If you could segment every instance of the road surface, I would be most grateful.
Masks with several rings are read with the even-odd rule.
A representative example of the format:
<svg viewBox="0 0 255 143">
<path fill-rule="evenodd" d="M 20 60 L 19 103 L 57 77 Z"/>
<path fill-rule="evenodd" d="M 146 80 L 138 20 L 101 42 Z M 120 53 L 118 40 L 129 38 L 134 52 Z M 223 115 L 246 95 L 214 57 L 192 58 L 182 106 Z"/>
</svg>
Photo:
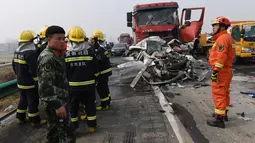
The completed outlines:
<svg viewBox="0 0 255 143">
<path fill-rule="evenodd" d="M 220 129 L 207 126 L 206 120 L 212 118 L 213 106 L 210 86 L 198 88 L 194 89 L 191 83 L 186 83 L 184 88 L 173 87 L 169 85 L 160 87 L 168 101 L 173 103 L 174 115 L 177 115 L 195 143 L 206 143 L 210 142 L 215 143 L 254 143 L 255 137 L 255 109 L 255 99 L 248 96 L 240 94 L 240 91 L 254 91 L 255 87 L 255 72 L 254 74 L 255 65 L 251 64 L 249 65 L 239 65 L 234 67 L 234 75 L 231 87 L 231 106 L 229 114 L 229 122 L 226 123 L 226 129 Z M 116 67 L 113 68 L 113 74 L 110 79 L 110 86 L 113 102 L 110 110 L 97 112 L 97 119 L 99 127 L 95 134 L 88 134 L 86 122 L 82 121 L 79 129 L 77 132 L 77 142 L 106 143 L 178 143 L 179 141 L 177 136 L 169 121 L 161 107 L 158 100 L 152 91 L 141 92 L 135 91 L 129 87 L 129 84 L 124 84 L 120 82 L 120 78 L 124 78 L 118 74 L 120 73 Z M 46 128 L 45 126 L 40 128 L 32 128 L 27 124 L 20 126 L 16 125 L 13 121 L 14 118 L 11 118 L 9 123 L 0 128 L 0 142 L 9 143 L 45 142 Z M 113 58 L 112 62 L 114 66 L 124 62 L 121 58 Z M 244 112 L 247 118 L 243 118 L 235 113 L 241 113 Z M 210 84 L 210 79 L 206 82 Z M 253 119 L 250 121 L 245 121 L 248 119 Z"/>
<path fill-rule="evenodd" d="M 242 64 L 234 67 L 234 76 L 231 85 L 231 106 L 229 114 L 229 119 L 230 121 L 226 123 L 226 129 L 222 129 L 210 127 L 206 124 L 206 120 L 212 118 L 211 115 L 214 109 L 211 93 L 211 88 L 210 86 L 194 89 L 191 84 L 185 84 L 186 88 L 182 88 L 167 86 L 161 87 L 165 94 L 168 100 L 173 103 L 173 107 L 176 113 L 191 136 L 194 142 L 199 143 L 209 143 L 207 142 L 216 143 L 255 143 L 255 137 L 255 98 L 250 97 L 247 95 L 240 94 L 240 91 L 251 91 L 255 92 L 255 80 L 254 75 L 255 64 Z M 236 114 L 244 112 L 247 118 L 243 118 Z M 210 79 L 206 82 L 210 84 Z M 250 121 L 245 121 L 248 119 L 253 119 Z"/>
<path fill-rule="evenodd" d="M 139 92 L 135 91 L 129 87 L 129 84 L 120 84 L 119 80 L 120 76 L 117 68 L 113 66 L 113 74 L 110 79 L 110 84 L 109 82 L 113 102 L 110 110 L 106 111 L 101 111 L 97 112 L 97 120 L 99 127 L 94 134 L 90 134 L 89 135 L 85 120 L 80 122 L 80 127 L 77 131 L 77 143 L 82 143 L 86 142 L 93 143 L 162 143 L 178 143 L 178 140 L 166 117 L 162 111 L 162 109 L 157 99 L 154 95 L 153 91 L 143 92 Z M 14 123 L 14 118 L 12 118 L 12 122 L 6 125 L 0 129 L 0 133 L 1 143 L 16 143 L 45 142 L 46 130 L 46 126 L 38 128 L 34 128 L 27 124 L 20 126 Z M 113 65 L 117 66 L 115 65 L 125 62 L 119 58 L 113 58 L 112 61 Z"/>
</svg>

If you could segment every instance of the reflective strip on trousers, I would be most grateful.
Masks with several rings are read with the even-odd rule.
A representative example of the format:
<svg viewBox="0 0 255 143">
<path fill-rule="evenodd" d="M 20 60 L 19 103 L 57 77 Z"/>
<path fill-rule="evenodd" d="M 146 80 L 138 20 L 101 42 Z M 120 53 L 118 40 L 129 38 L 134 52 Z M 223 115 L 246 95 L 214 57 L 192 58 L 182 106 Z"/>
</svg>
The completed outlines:
<svg viewBox="0 0 255 143">
<path fill-rule="evenodd" d="M 221 115 L 225 115 L 225 110 L 223 110 L 215 109 L 215 113 Z"/>
<path fill-rule="evenodd" d="M 28 117 L 32 117 L 30 118 L 35 117 L 39 115 L 38 111 L 37 113 L 28 113 Z"/>
<path fill-rule="evenodd" d="M 101 102 L 108 101 L 109 99 L 109 97 L 104 98 L 100 99 Z"/>
<path fill-rule="evenodd" d="M 27 62 L 25 60 L 15 59 L 14 60 L 15 63 L 23 64 L 27 64 Z"/>
<path fill-rule="evenodd" d="M 33 77 L 34 81 L 38 81 L 38 77 Z"/>
<path fill-rule="evenodd" d="M 17 109 L 17 113 L 26 113 L 27 111 L 27 109 L 22 110 L 24 109 Z"/>
<path fill-rule="evenodd" d="M 100 72 L 94 74 L 96 77 L 100 75 Z"/>
<path fill-rule="evenodd" d="M 77 57 L 73 57 L 65 58 L 65 62 L 69 62 L 78 61 L 85 61 L 83 60 L 88 61 L 93 60 L 93 57 L 89 56 L 81 56 Z"/>
<path fill-rule="evenodd" d="M 17 84 L 18 88 L 23 89 L 30 89 L 35 88 L 35 85 L 27 86 Z"/>
<path fill-rule="evenodd" d="M 217 63 L 216 62 L 215 67 L 222 68 L 223 68 L 223 65 L 219 63 Z"/>
<path fill-rule="evenodd" d="M 112 97 L 110 96 L 112 95 L 108 94 L 109 97 Z"/>
<path fill-rule="evenodd" d="M 76 118 L 71 118 L 71 122 L 77 122 L 78 121 L 78 117 L 74 117 Z"/>
<path fill-rule="evenodd" d="M 104 54 L 106 55 L 110 52 L 107 51 L 105 51 Z"/>
<path fill-rule="evenodd" d="M 95 84 L 95 80 L 89 80 L 89 81 L 75 82 L 69 82 L 69 85 L 72 86 L 81 86 L 88 85 Z"/>
<path fill-rule="evenodd" d="M 89 121 L 93 120 L 96 120 L 96 116 L 87 116 L 87 120 L 91 120 Z"/>
<path fill-rule="evenodd" d="M 99 73 L 101 74 L 105 74 L 112 71 L 112 68 L 110 68 L 105 70 L 104 70 Z"/>
</svg>

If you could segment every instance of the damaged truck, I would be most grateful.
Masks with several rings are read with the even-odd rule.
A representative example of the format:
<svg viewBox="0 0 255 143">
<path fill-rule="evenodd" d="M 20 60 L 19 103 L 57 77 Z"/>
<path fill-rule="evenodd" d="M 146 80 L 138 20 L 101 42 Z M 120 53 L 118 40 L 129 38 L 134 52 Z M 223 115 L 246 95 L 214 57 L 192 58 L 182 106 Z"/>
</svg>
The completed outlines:
<svg viewBox="0 0 255 143">
<path fill-rule="evenodd" d="M 163 2 L 161 3 L 143 4 L 134 6 L 134 12 L 127 12 L 127 26 L 132 28 L 133 33 L 134 45 L 130 46 L 127 55 L 133 57 L 134 61 L 127 63 L 118 66 L 121 74 L 126 75 L 130 74 L 134 75 L 130 86 L 134 89 L 139 81 L 151 85 L 159 85 L 175 83 L 181 83 L 186 80 L 191 80 L 199 82 L 203 81 L 208 73 L 209 72 L 207 64 L 202 61 L 195 60 L 192 55 L 192 52 L 199 43 L 195 41 L 198 40 L 201 30 L 203 24 L 205 8 L 204 7 L 196 8 L 187 8 L 183 9 L 180 20 L 178 16 L 178 2 Z M 193 21 L 191 18 L 191 12 L 196 11 L 200 12 L 199 18 Z"/>
<path fill-rule="evenodd" d="M 193 42 L 193 46 L 191 47 L 196 47 L 195 43 L 196 43 L 198 48 L 198 43 L 194 41 L 198 38 L 203 24 L 205 8 L 204 7 L 192 8 L 186 8 L 182 10 L 181 16 L 179 21 L 178 10 L 179 7 L 177 2 L 160 2 L 162 3 L 140 4 L 133 7 L 133 12 L 127 12 L 127 26 L 132 28 L 133 38 L 134 42 L 134 46 L 144 39 L 153 36 L 158 36 L 166 41 L 166 43 L 172 40 L 177 41 L 182 44 Z M 135 56 L 143 49 L 137 47 L 131 46 L 127 54 Z M 191 19 L 191 13 L 194 11 L 199 12 L 200 15 L 198 19 Z"/>
</svg>

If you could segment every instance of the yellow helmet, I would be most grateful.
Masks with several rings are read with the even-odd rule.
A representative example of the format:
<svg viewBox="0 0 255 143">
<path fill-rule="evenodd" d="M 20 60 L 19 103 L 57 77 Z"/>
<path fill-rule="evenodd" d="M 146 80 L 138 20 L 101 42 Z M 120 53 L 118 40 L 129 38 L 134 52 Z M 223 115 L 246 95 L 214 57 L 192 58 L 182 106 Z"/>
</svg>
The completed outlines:
<svg viewBox="0 0 255 143">
<path fill-rule="evenodd" d="M 67 35 L 69 40 L 73 41 L 74 42 L 83 42 L 85 40 L 86 34 L 83 30 L 82 28 L 78 27 L 74 27 L 72 28 L 68 31 L 68 35 Z"/>
<path fill-rule="evenodd" d="M 97 38 L 98 40 L 102 40 L 103 41 L 104 40 L 104 36 L 102 31 L 98 30 L 95 30 L 92 35 L 91 38 Z"/>
<path fill-rule="evenodd" d="M 33 40 L 34 38 L 34 33 L 32 31 L 28 30 L 21 32 L 20 36 L 19 34 L 18 42 L 28 42 Z"/>
<path fill-rule="evenodd" d="M 45 38 L 46 36 L 46 31 L 48 27 L 49 26 L 46 26 L 42 28 L 39 35 L 40 37 L 41 38 Z"/>
</svg>

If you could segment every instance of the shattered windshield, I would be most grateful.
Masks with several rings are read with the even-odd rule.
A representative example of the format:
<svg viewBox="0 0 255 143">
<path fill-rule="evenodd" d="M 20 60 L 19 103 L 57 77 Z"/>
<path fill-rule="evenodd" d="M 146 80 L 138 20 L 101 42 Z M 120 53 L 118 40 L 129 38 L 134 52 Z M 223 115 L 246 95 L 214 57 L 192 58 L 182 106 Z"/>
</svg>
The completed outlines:
<svg viewBox="0 0 255 143">
<path fill-rule="evenodd" d="M 178 21 L 177 8 L 166 8 L 162 9 L 154 9 L 138 11 L 136 15 L 136 20 L 138 25 L 140 26 L 157 25 L 163 25 L 174 24 L 174 25 L 178 24 Z"/>
<path fill-rule="evenodd" d="M 157 41 L 147 41 L 147 52 L 150 54 L 156 51 L 161 51 L 162 49 L 161 43 L 160 43 Z"/>
<path fill-rule="evenodd" d="M 243 25 L 243 28 L 245 32 L 244 35 L 244 40 L 246 41 L 255 42 L 255 24 L 246 24 L 248 25 Z"/>
<path fill-rule="evenodd" d="M 130 40 L 130 36 L 121 36 L 120 39 L 120 41 L 126 42 Z"/>
</svg>

